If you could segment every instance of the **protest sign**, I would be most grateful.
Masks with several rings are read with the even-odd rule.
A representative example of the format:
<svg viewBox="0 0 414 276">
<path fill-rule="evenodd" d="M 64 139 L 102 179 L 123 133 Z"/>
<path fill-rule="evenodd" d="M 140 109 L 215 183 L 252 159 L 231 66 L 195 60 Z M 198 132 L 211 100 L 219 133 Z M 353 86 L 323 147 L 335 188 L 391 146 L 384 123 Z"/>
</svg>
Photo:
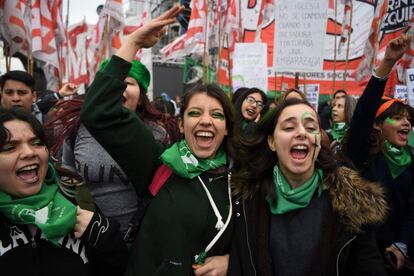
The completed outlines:
<svg viewBox="0 0 414 276">
<path fill-rule="evenodd" d="M 241 87 L 255 87 L 267 92 L 268 83 L 267 64 L 267 44 L 263 43 L 236 43 L 235 48 L 233 59 L 232 81 L 233 85 L 233 91 L 234 91 Z"/>
<path fill-rule="evenodd" d="M 323 70 L 324 52 L 324 41 L 326 32 L 328 1 L 324 0 L 277 0 L 275 7 L 275 23 L 274 48 L 274 67 L 276 72 L 314 72 Z"/>
</svg>

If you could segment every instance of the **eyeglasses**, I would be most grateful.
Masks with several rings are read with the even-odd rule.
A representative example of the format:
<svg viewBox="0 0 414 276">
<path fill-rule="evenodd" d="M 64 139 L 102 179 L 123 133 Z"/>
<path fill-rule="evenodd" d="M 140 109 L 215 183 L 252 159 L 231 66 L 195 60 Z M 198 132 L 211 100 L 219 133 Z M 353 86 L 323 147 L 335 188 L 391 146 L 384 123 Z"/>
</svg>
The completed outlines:
<svg viewBox="0 0 414 276">
<path fill-rule="evenodd" d="M 245 100 L 250 104 L 256 104 L 257 108 L 262 109 L 264 108 L 264 103 L 261 101 L 256 100 L 255 98 L 251 96 L 247 96 Z"/>
</svg>

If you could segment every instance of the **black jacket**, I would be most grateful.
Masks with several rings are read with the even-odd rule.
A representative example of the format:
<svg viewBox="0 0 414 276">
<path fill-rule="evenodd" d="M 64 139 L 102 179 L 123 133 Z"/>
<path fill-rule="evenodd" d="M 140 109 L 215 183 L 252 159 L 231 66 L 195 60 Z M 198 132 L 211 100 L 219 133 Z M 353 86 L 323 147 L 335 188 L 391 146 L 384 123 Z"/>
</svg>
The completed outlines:
<svg viewBox="0 0 414 276">
<path fill-rule="evenodd" d="M 19 225 L 11 223 L 9 219 L 0 213 L 0 275 L 5 276 L 57 276 L 55 275 L 63 276 L 122 275 L 127 261 L 127 249 L 122 239 L 117 225 L 97 212 L 95 212 L 89 225 L 80 239 L 75 239 L 73 233 L 69 233 L 59 241 L 60 246 L 56 246 L 42 236 L 41 230 L 37 229 L 37 233 L 33 236 L 26 225 Z"/>
<path fill-rule="evenodd" d="M 387 208 L 382 196 L 382 189 L 376 185 L 362 180 L 354 171 L 342 167 L 337 177 L 332 176 L 325 178 L 324 192 L 328 193 L 331 202 L 318 245 L 316 256 L 313 256 L 313 263 L 309 275 L 319 276 L 324 275 L 330 276 L 337 275 L 385 275 L 383 262 L 376 245 L 375 236 L 372 226 L 384 220 Z M 271 259 L 269 248 L 269 224 L 271 215 L 266 201 L 259 196 L 242 202 L 237 200 L 234 202 L 235 208 L 235 225 L 228 274 L 230 276 L 265 276 L 278 275 L 277 271 L 272 271 Z"/>
<path fill-rule="evenodd" d="M 360 172 L 361 176 L 370 181 L 375 181 L 381 184 L 384 188 L 387 203 L 390 209 L 388 218 L 377 231 L 377 239 L 381 251 L 395 242 L 403 242 L 408 246 L 413 239 L 414 225 L 414 162 L 400 175 L 394 179 L 392 177 L 383 153 L 380 152 L 374 155 L 370 152 L 372 147 L 370 137 L 373 130 L 373 126 L 376 112 L 380 105 L 386 81 L 372 77 L 360 98 L 356 107 L 348 132 L 349 136 L 346 142 L 346 154 L 356 169 Z M 412 161 L 414 157 L 412 153 Z"/>
</svg>

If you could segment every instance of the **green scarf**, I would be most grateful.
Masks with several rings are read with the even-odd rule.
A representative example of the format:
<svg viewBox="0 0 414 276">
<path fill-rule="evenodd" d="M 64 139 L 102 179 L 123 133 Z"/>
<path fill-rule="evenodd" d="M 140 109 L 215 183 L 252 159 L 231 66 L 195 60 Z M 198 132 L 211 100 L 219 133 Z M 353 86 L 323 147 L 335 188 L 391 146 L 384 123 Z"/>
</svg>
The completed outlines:
<svg viewBox="0 0 414 276">
<path fill-rule="evenodd" d="M 213 159 L 197 159 L 190 150 L 185 140 L 186 139 L 182 139 L 171 146 L 171 147 L 164 151 L 160 158 L 161 158 L 162 162 L 172 169 L 175 173 L 184 178 L 188 179 L 192 179 L 196 177 L 206 171 L 222 167 L 227 164 L 227 156 L 224 150 L 220 147 Z"/>
<path fill-rule="evenodd" d="M 349 125 L 348 124 L 344 122 L 339 122 L 341 123 L 334 123 L 333 126 L 331 133 L 332 136 L 335 141 L 337 141 L 341 142 L 345 134 L 349 127 Z"/>
<path fill-rule="evenodd" d="M 267 198 L 270 208 L 271 214 L 283 214 L 295 210 L 307 207 L 316 191 L 317 190 L 318 194 L 318 198 L 322 193 L 323 171 L 319 169 L 315 170 L 313 176 L 301 186 L 293 190 L 290 185 L 286 179 L 283 175 L 278 165 L 274 167 L 273 181 L 275 188 L 276 196 L 276 200 L 271 200 L 271 198 Z"/>
<path fill-rule="evenodd" d="M 384 144 L 386 149 L 384 152 L 387 164 L 393 178 L 394 179 L 398 177 L 411 163 L 411 156 L 410 152 L 407 147 L 403 147 L 400 149 L 394 146 L 386 140 L 385 139 Z"/>
<path fill-rule="evenodd" d="M 61 195 L 58 191 L 58 186 L 56 183 L 56 174 L 53 168 L 49 165 L 53 175 L 51 179 L 45 180 L 39 193 L 27 197 L 14 199 L 8 194 L 0 191 L 0 211 L 14 223 L 21 224 L 29 224 L 36 225 L 42 232 L 46 238 L 54 244 L 58 246 L 58 240 L 72 230 L 76 223 L 76 206 Z M 52 183 L 52 179 L 55 181 Z"/>
</svg>

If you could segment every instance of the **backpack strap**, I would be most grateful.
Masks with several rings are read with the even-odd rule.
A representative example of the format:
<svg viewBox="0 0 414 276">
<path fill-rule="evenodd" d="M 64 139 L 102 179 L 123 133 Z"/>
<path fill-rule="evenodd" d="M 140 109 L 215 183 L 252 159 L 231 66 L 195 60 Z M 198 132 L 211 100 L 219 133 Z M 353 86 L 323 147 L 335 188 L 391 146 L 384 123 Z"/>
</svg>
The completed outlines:
<svg viewBox="0 0 414 276">
<path fill-rule="evenodd" d="M 156 171 L 151 183 L 149 186 L 149 190 L 152 195 L 156 196 L 159 191 L 163 186 L 168 178 L 170 177 L 172 173 L 172 169 L 163 163 Z"/>
</svg>

